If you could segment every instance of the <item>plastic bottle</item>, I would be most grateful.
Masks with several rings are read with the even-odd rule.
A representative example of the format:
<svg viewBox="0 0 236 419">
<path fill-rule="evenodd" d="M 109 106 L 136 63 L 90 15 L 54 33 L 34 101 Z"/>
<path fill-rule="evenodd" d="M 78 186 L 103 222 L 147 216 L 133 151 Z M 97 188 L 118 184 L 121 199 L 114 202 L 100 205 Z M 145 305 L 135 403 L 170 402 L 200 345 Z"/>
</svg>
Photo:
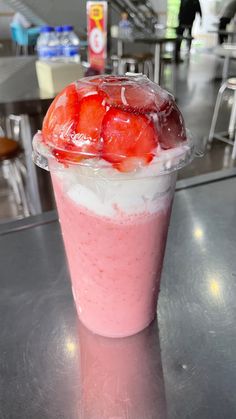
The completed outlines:
<svg viewBox="0 0 236 419">
<path fill-rule="evenodd" d="M 39 59 L 42 60 L 47 61 L 56 60 L 58 56 L 58 45 L 59 45 L 57 37 L 52 27 L 48 26 L 43 26 L 40 31 L 40 35 L 37 41 L 37 51 Z"/>
<path fill-rule="evenodd" d="M 73 61 L 78 62 L 80 58 L 79 53 L 79 40 L 78 36 L 74 33 L 73 26 L 67 25 L 63 27 L 63 34 L 61 38 L 61 40 L 63 59 L 66 61 Z"/>
<path fill-rule="evenodd" d="M 121 16 L 121 19 L 119 23 L 119 37 L 124 38 L 131 37 L 133 31 L 133 27 L 132 23 L 128 20 L 128 13 L 124 12 L 123 12 Z"/>
<path fill-rule="evenodd" d="M 63 32 L 63 27 L 61 26 L 56 26 L 55 28 L 55 32 L 58 42 L 58 59 L 61 60 L 63 56 L 63 50 L 61 40 L 62 42 Z"/>
</svg>

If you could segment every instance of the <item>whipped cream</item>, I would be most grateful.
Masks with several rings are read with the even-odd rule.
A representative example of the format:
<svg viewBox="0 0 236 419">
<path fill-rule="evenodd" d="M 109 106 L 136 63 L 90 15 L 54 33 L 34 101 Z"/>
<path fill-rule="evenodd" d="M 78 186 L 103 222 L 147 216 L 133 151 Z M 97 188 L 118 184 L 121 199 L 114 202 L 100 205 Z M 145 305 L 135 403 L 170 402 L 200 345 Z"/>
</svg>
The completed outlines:
<svg viewBox="0 0 236 419">
<path fill-rule="evenodd" d="M 130 175 L 123 174 L 122 178 L 119 176 L 112 178 L 105 176 L 103 168 L 99 173 L 95 172 L 91 175 L 91 169 L 81 166 L 72 166 L 55 172 L 52 168 L 53 174 L 61 184 L 66 195 L 77 204 L 82 206 L 88 210 L 93 212 L 97 215 L 115 218 L 124 215 L 137 215 L 143 213 L 153 214 L 158 211 L 168 209 L 171 201 L 175 184 L 176 174 L 174 173 L 156 177 L 141 178 L 135 175 L 131 180 Z"/>
<path fill-rule="evenodd" d="M 111 164 L 102 159 L 84 159 L 82 164 L 72 164 L 64 165 L 59 163 L 52 157 L 49 149 L 41 140 L 41 134 L 37 133 L 34 139 L 34 161 L 40 166 L 46 168 L 45 162 L 49 161 L 49 169 L 61 185 L 65 194 L 77 204 L 82 206 L 100 216 L 105 216 L 115 218 L 121 215 L 137 215 L 143 213 L 153 214 L 158 211 L 163 211 L 169 208 L 172 198 L 175 186 L 177 169 L 185 164 L 186 160 L 190 160 L 193 151 L 191 147 L 191 143 L 186 142 L 175 148 L 168 150 L 157 149 L 155 159 L 148 165 L 139 167 L 136 171 L 127 173 L 120 172 L 114 168 Z"/>
</svg>

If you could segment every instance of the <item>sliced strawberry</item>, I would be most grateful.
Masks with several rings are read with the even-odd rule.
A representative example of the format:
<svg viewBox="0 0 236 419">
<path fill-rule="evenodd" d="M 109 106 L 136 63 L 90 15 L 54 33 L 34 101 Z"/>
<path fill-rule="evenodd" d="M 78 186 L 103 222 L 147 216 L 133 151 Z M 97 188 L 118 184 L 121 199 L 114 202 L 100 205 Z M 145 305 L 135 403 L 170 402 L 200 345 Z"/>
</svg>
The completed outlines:
<svg viewBox="0 0 236 419">
<path fill-rule="evenodd" d="M 160 144 L 163 149 L 169 149 L 174 148 L 178 146 L 187 139 L 186 134 L 185 126 L 182 114 L 178 109 L 173 101 L 165 110 L 164 112 L 159 115 L 159 130 L 158 128 L 159 136 L 159 140 Z"/>
<path fill-rule="evenodd" d="M 113 107 L 117 107 L 127 111 L 140 113 L 157 112 L 162 110 L 168 104 L 169 100 L 168 95 L 161 90 L 157 85 L 155 88 L 158 89 L 158 92 L 154 90 L 147 81 L 139 85 L 134 83 L 128 79 L 128 82 L 124 81 L 121 85 L 118 78 L 118 81 L 111 85 L 110 81 L 107 83 L 103 83 L 97 88 L 101 91 L 102 90 L 107 96 L 107 104 Z"/>
<path fill-rule="evenodd" d="M 58 94 L 49 108 L 46 115 L 44 119 L 42 131 L 43 138 L 45 142 L 49 142 L 62 147 L 66 142 L 70 141 L 71 137 L 75 132 L 75 129 L 78 117 L 79 107 L 79 102 L 83 97 L 97 92 L 96 86 L 92 86 L 88 84 L 82 84 L 77 89 L 76 82 L 68 86 L 59 94 Z"/>
<path fill-rule="evenodd" d="M 91 95 L 82 99 L 79 104 L 78 115 L 78 120 L 76 126 L 76 133 L 81 134 L 85 139 L 89 140 L 98 141 L 100 138 L 102 122 L 104 116 L 106 112 L 106 109 L 103 95 L 96 94 L 98 95 Z"/>
<path fill-rule="evenodd" d="M 78 101 L 78 97 L 75 84 L 71 84 L 64 89 L 54 100 L 48 110 L 43 122 L 42 134 L 45 141 L 47 142 L 60 143 L 60 138 L 61 134 L 68 133 L 73 129 L 73 123 L 77 116 Z"/>
<path fill-rule="evenodd" d="M 119 109 L 111 108 L 106 114 L 103 120 L 102 127 L 102 136 L 103 142 L 102 157 L 106 160 L 114 164 L 116 168 L 122 171 L 129 171 L 134 170 L 134 164 L 136 168 L 140 163 L 145 164 L 149 163 L 153 158 L 158 141 L 156 131 L 152 120 L 143 115 L 137 115 Z M 131 158 L 133 160 L 126 161 Z"/>
<path fill-rule="evenodd" d="M 56 147 L 53 151 L 54 156 L 60 161 L 78 162 L 86 158 L 92 158 L 98 156 L 101 148 L 100 139 L 102 121 L 106 111 L 105 105 L 103 103 L 103 97 L 97 94 L 84 97 L 79 103 L 77 110 L 76 119 L 74 122 L 74 131 L 70 138 L 70 142 L 64 142 L 62 148 Z"/>
</svg>

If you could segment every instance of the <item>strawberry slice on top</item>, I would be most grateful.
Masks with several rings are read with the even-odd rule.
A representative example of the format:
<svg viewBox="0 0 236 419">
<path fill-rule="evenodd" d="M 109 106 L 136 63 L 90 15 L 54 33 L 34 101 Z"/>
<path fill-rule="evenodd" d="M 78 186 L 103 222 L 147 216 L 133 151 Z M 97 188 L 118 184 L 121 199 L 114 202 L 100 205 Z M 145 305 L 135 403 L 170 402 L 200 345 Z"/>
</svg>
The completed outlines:
<svg viewBox="0 0 236 419">
<path fill-rule="evenodd" d="M 55 99 L 49 109 L 43 122 L 42 135 L 45 142 L 54 147 L 53 154 L 61 161 L 67 160 L 77 162 L 84 158 L 93 157 L 98 154 L 99 148 L 99 143 L 102 120 L 105 113 L 104 95 L 98 94 L 96 85 L 92 85 L 86 83 L 77 87 L 75 82 L 64 89 Z"/>
<path fill-rule="evenodd" d="M 56 145 L 63 145 L 64 139 L 68 140 L 68 137 L 73 130 L 74 126 L 74 122 L 77 118 L 78 110 L 78 102 L 79 104 L 78 96 L 75 84 L 71 84 L 64 89 L 60 94 L 58 94 L 50 106 L 45 117 L 43 122 L 42 133 L 43 138 L 46 143 L 52 143 Z"/>
<path fill-rule="evenodd" d="M 103 158 L 113 164 L 114 167 L 121 171 L 131 171 L 140 166 L 146 165 L 153 159 L 158 142 L 157 133 L 154 125 L 151 119 L 144 115 L 139 115 L 119 109 L 111 108 L 106 114 L 103 120 L 101 133 L 103 142 L 102 155 Z"/>
<path fill-rule="evenodd" d="M 171 102 L 164 112 L 159 115 L 159 139 L 162 149 L 166 150 L 177 147 L 183 142 L 187 140 L 186 131 L 184 122 L 183 117 L 181 113 L 174 102 Z"/>
<path fill-rule="evenodd" d="M 155 91 L 151 85 L 147 78 L 139 85 L 135 83 L 135 80 L 123 78 L 121 84 L 121 78 L 117 78 L 113 77 L 111 82 L 109 78 L 105 79 L 98 87 L 98 89 L 106 94 L 106 101 L 109 106 L 120 108 L 120 109 L 136 113 L 146 114 L 148 113 L 161 111 L 166 106 L 169 101 L 169 96 L 159 87 L 155 85 Z"/>
</svg>

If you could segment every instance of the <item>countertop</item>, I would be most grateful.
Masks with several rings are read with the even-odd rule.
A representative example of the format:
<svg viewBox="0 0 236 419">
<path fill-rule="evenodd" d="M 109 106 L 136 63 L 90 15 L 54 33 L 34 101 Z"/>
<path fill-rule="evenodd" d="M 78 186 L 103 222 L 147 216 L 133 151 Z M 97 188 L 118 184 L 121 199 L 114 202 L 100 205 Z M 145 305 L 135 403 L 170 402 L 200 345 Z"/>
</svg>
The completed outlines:
<svg viewBox="0 0 236 419">
<path fill-rule="evenodd" d="M 55 212 L 8 224 L 0 230 L 0 263 L 1 267 L 0 284 L 0 323 L 0 417 L 6 419 L 112 419 L 165 419 L 167 410 L 169 419 L 236 419 L 236 395 L 235 391 L 236 373 L 236 256 L 235 248 L 236 234 L 236 176 L 203 183 L 199 185 L 193 183 L 176 192 L 168 239 L 158 307 L 157 320 L 145 331 L 133 337 L 119 340 L 102 338 L 92 334 L 80 325 L 77 319 L 70 288 L 69 278 L 59 226 Z"/>
</svg>

